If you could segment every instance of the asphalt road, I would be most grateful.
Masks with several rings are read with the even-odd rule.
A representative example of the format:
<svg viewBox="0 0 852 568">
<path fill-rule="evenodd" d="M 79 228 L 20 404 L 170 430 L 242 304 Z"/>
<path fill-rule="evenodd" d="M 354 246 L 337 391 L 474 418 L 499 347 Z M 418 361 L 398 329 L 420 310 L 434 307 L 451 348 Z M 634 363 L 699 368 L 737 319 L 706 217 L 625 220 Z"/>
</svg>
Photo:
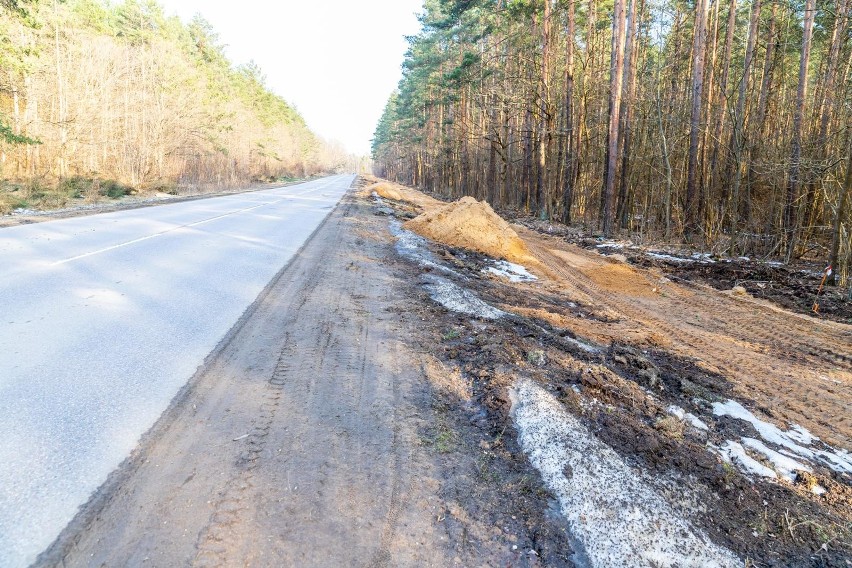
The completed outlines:
<svg viewBox="0 0 852 568">
<path fill-rule="evenodd" d="M 0 567 L 28 566 L 53 540 L 114 468 L 129 454 L 173 398 L 268 283 L 293 256 L 342 197 L 354 177 L 338 176 L 282 188 L 0 229 Z"/>
</svg>

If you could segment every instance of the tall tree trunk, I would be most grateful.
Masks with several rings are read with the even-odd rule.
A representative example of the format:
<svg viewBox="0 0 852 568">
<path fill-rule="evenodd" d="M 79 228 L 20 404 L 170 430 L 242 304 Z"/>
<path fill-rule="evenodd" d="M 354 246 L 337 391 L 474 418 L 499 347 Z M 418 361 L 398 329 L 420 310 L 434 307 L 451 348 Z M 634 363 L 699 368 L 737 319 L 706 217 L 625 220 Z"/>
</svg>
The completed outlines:
<svg viewBox="0 0 852 568">
<path fill-rule="evenodd" d="M 829 266 L 831 266 L 833 271 L 829 279 L 829 285 L 836 285 L 838 269 L 839 251 L 842 229 L 842 221 L 844 217 L 846 205 L 852 192 L 852 137 L 850 137 L 850 141 L 848 153 L 848 158 L 844 184 L 839 195 L 837 208 L 832 226 L 832 241 L 829 258 Z"/>
<path fill-rule="evenodd" d="M 815 154 L 814 159 L 818 162 L 824 162 L 827 155 L 827 145 L 829 133 L 830 120 L 835 107 L 835 84 L 839 63 L 840 52 L 846 36 L 846 14 L 848 10 L 848 0 L 837 0 L 837 11 L 829 45 L 829 55 L 821 87 L 821 91 L 816 109 L 817 113 L 817 132 L 814 147 Z M 818 179 L 811 179 L 807 185 L 805 204 L 805 216 L 808 233 L 816 223 L 818 214 L 818 183 L 823 176 L 821 172 Z"/>
<path fill-rule="evenodd" d="M 539 128 L 538 165 L 539 171 L 536 187 L 536 199 L 539 210 L 537 215 L 541 218 L 550 218 L 551 214 L 550 207 L 548 164 L 548 157 L 551 149 L 552 131 L 552 112 L 550 102 L 552 34 L 552 0 L 544 0 L 544 13 L 542 29 L 542 60 L 540 90 L 540 123 Z"/>
<path fill-rule="evenodd" d="M 723 199 L 726 192 L 717 190 L 718 182 L 718 165 L 721 142 L 724 132 L 724 127 L 728 101 L 728 80 L 730 71 L 731 55 L 736 24 L 737 0 L 730 0 L 722 67 L 722 73 L 719 86 L 719 102 L 714 111 L 714 122 L 711 157 L 710 162 L 710 190 Z"/>
<path fill-rule="evenodd" d="M 623 94 L 619 118 L 621 123 L 619 131 L 620 138 L 619 145 L 619 152 L 621 164 L 621 174 L 619 178 L 619 187 L 617 213 L 617 218 L 621 227 L 626 229 L 628 217 L 629 161 L 633 115 L 633 110 L 636 87 L 635 77 L 638 54 L 637 19 L 641 17 L 642 7 L 637 11 L 636 2 L 641 0 L 630 0 L 627 18 L 628 22 L 625 46 L 625 64 Z"/>
<path fill-rule="evenodd" d="M 67 103 L 61 58 L 59 25 L 60 19 L 57 0 L 54 0 L 53 6 L 54 12 L 54 38 L 56 83 L 57 93 L 57 106 L 58 110 L 57 119 L 60 136 L 60 143 L 58 161 L 58 176 L 63 179 L 67 174 L 67 165 L 66 154 L 68 138 L 68 133 L 66 121 L 67 117 L 66 107 Z"/>
<path fill-rule="evenodd" d="M 791 157 L 785 198 L 784 221 L 784 232 L 786 239 L 786 259 L 788 263 L 792 258 L 795 250 L 798 223 L 797 204 L 799 189 L 801 185 L 801 163 L 803 128 L 803 121 L 807 92 L 808 70 L 809 65 L 815 14 L 815 0 L 806 0 L 805 7 L 802 46 L 800 60 L 798 85 L 793 118 L 793 135 L 791 145 Z"/>
<path fill-rule="evenodd" d="M 610 73 L 609 124 L 607 139 L 601 213 L 602 225 L 602 230 L 605 235 L 611 235 L 614 228 L 615 185 L 618 157 L 619 119 L 623 77 L 625 40 L 625 0 L 614 0 Z"/>
<path fill-rule="evenodd" d="M 742 160 L 745 141 L 745 106 L 747 89 L 754 53 L 761 9 L 761 0 L 753 0 L 745 58 L 742 77 L 739 85 L 737 103 L 733 119 L 733 129 L 731 134 L 730 147 L 731 158 L 728 179 L 732 179 L 729 199 L 730 203 L 730 213 L 731 239 L 729 253 L 733 255 L 737 247 L 740 207 L 740 188 L 742 177 Z"/>
<path fill-rule="evenodd" d="M 562 223 L 570 224 L 574 197 L 575 148 L 574 139 L 574 47 L 575 23 L 575 0 L 569 0 L 568 13 L 566 60 L 565 77 L 565 128 L 566 132 L 565 171 L 562 192 Z"/>
<path fill-rule="evenodd" d="M 704 75 L 704 65 L 707 30 L 708 0 L 696 0 L 695 15 L 693 51 L 692 92 L 692 106 L 690 122 L 690 137 L 686 195 L 684 232 L 686 237 L 691 240 L 699 231 L 698 221 L 699 217 L 701 193 L 698 187 L 699 165 L 699 145 L 701 125 L 702 98 Z"/>
</svg>

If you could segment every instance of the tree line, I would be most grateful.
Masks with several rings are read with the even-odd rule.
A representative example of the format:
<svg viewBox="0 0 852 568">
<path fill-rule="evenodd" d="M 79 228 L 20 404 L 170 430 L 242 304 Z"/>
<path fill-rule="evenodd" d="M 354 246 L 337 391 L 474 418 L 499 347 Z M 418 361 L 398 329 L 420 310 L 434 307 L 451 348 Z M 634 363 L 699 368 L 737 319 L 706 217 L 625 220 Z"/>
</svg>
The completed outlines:
<svg viewBox="0 0 852 568">
<path fill-rule="evenodd" d="M 125 0 L 116 4 L 105 0 L 1 0 L 0 5 L 0 166 L 7 193 L 23 184 L 55 184 L 71 179 L 112 180 L 133 187 L 172 187 L 176 185 L 228 186 L 249 181 L 303 176 L 349 167 L 350 159 L 340 145 L 323 141 L 309 129 L 301 115 L 283 99 L 269 90 L 260 69 L 254 64 L 234 66 L 227 58 L 214 30 L 199 16 L 188 24 L 167 16 L 154 0 Z"/>
<path fill-rule="evenodd" d="M 621 233 L 644 239 L 678 239 L 731 254 L 753 254 L 790 260 L 804 256 L 824 259 L 847 275 L 852 249 L 852 50 L 849 0 L 426 0 L 421 17 L 422 31 L 411 39 L 398 90 L 391 96 L 375 132 L 372 151 L 377 174 L 449 196 L 471 195 L 504 208 L 518 209 L 545 219 L 580 223 L 609 237 Z"/>
</svg>

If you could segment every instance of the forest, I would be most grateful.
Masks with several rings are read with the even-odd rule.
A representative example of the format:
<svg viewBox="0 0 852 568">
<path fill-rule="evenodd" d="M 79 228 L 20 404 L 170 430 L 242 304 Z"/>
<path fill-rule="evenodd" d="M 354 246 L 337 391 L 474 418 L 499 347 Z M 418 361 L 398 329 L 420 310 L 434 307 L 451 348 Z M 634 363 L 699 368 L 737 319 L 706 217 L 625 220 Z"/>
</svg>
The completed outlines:
<svg viewBox="0 0 852 568">
<path fill-rule="evenodd" d="M 678 241 L 719 254 L 748 255 L 791 262 L 806 257 L 830 264 L 843 282 L 848 278 L 852 245 L 852 48 L 850 40 L 850 0 L 427 0 L 421 15 L 422 30 L 410 40 L 398 90 L 390 97 L 373 139 L 376 174 L 448 197 L 470 195 L 501 208 L 549 220 L 577 224 L 596 234 L 652 241 Z"/>
<path fill-rule="evenodd" d="M 125 0 L 117 4 L 102 0 L 1 0 L 0 11 L 0 214 L 21 206 L 60 207 L 90 194 L 114 197 L 138 190 L 172 191 L 178 187 L 223 188 L 254 181 L 272 181 L 349 168 L 350 158 L 339 144 L 324 141 L 312 132 L 298 112 L 266 86 L 261 70 L 255 64 L 235 65 L 228 60 L 213 28 L 199 16 L 188 24 L 167 15 L 154 0 Z"/>
</svg>

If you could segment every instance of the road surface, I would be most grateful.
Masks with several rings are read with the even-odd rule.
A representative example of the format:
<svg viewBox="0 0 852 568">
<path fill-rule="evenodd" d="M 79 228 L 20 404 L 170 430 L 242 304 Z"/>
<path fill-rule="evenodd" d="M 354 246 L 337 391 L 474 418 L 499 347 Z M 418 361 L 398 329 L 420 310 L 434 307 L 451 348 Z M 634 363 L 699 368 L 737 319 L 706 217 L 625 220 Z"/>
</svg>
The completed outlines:
<svg viewBox="0 0 852 568">
<path fill-rule="evenodd" d="M 288 187 L 154 207 L 61 220 L 0 230 L 0 446 L 0 566 L 26 566 L 55 539 L 79 508 L 128 454 L 268 283 L 283 268 L 339 201 L 354 177 L 337 176 Z"/>
</svg>

